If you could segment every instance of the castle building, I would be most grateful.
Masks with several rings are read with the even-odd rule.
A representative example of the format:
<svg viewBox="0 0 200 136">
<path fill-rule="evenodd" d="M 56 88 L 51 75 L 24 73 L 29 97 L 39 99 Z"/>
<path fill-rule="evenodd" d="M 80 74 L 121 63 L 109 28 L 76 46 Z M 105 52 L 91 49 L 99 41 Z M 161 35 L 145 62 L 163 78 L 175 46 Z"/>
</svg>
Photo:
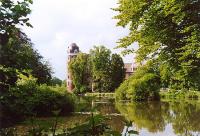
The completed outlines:
<svg viewBox="0 0 200 136">
<path fill-rule="evenodd" d="M 134 63 L 124 63 L 125 73 L 125 79 L 128 79 L 134 72 L 136 68 L 135 66 L 134 68 Z"/>
<path fill-rule="evenodd" d="M 73 43 L 69 45 L 67 51 L 67 81 L 66 79 L 67 83 L 67 90 L 70 92 L 72 92 L 74 88 L 74 86 L 72 82 L 72 76 L 68 68 L 69 64 L 70 61 L 77 56 L 79 52 L 79 47 L 75 44 L 77 43 Z"/>
<path fill-rule="evenodd" d="M 79 52 L 79 48 L 76 43 L 73 43 L 69 45 L 67 51 L 67 81 L 66 79 L 67 83 L 67 88 L 68 92 L 72 92 L 74 88 L 73 82 L 72 81 L 73 79 L 68 67 L 69 66 L 69 62 L 74 58 L 77 56 L 80 51 Z M 136 68 L 136 66 L 134 66 L 134 63 L 124 63 L 125 71 L 125 79 L 129 79 L 127 78 L 130 77 L 134 72 Z"/>
</svg>

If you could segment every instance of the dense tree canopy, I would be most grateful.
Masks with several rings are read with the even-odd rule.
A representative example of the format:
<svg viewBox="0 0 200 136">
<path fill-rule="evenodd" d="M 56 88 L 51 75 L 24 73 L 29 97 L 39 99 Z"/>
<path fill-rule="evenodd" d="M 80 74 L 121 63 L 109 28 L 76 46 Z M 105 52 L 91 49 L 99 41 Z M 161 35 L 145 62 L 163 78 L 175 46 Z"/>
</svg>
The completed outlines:
<svg viewBox="0 0 200 136">
<path fill-rule="evenodd" d="M 137 101 L 144 100 L 158 100 L 159 98 L 159 92 L 158 94 L 160 87 L 160 78 L 158 72 L 158 71 L 155 67 L 151 66 L 153 65 L 153 62 L 149 62 L 142 66 L 139 66 L 132 76 L 131 76 L 121 84 L 119 88 L 116 89 L 116 99 L 121 100 L 133 100 L 131 101 L 139 100 Z"/>
<path fill-rule="evenodd" d="M 21 31 L 19 27 L 20 25 L 22 26 L 26 25 L 27 26 L 32 27 L 30 23 L 29 22 L 28 13 L 29 15 L 31 11 L 28 5 L 32 4 L 32 0 L 16 1 L 16 2 L 9 0 L 2 0 L 0 3 L 1 6 L 0 11 L 0 55 L 0 61 L 1 59 L 0 66 L 0 79 L 1 89 L 6 89 L 8 85 L 14 85 L 18 77 L 19 76 L 17 76 L 19 72 L 24 72 L 24 70 L 30 70 L 32 75 L 37 78 L 38 78 L 38 83 L 49 83 L 49 82 L 51 78 L 51 68 L 48 63 L 49 62 L 44 61 L 42 56 L 38 53 L 38 51 L 34 49 L 30 39 L 27 38 L 26 34 Z"/>
<path fill-rule="evenodd" d="M 75 87 L 75 92 L 78 93 L 82 93 L 94 91 L 95 92 L 110 92 L 115 90 L 120 84 L 124 79 L 125 73 L 124 64 L 122 58 L 117 54 L 111 54 L 110 50 L 103 46 L 95 46 L 91 49 L 89 54 L 81 53 L 78 54 L 77 57 L 72 59 L 68 66 L 71 74 L 72 74 L 73 83 Z"/>
<path fill-rule="evenodd" d="M 111 54 L 111 51 L 105 47 L 103 46 L 94 46 L 94 48 L 90 50 L 91 59 L 92 67 L 93 83 L 94 91 L 104 92 L 108 92 L 113 91 L 117 88 L 124 79 L 125 74 L 124 65 L 122 58 L 117 54 Z"/>
<path fill-rule="evenodd" d="M 7 54 L 10 52 L 9 47 L 11 47 L 12 48 L 14 44 L 12 43 L 21 43 L 28 40 L 23 40 L 25 39 L 21 34 L 19 28 L 16 27 L 28 23 L 28 20 L 27 16 L 30 12 L 29 5 L 31 1 L 30 2 L 26 1 L 15 3 L 13 1 L 9 0 L 2 0 L 0 3 L 1 8 L 0 9 L 0 55 L 1 64 L 0 67 L 0 75 L 1 82 L 0 80 L 1 89 L 2 91 L 5 86 L 3 85 L 13 84 L 16 82 L 17 78 L 16 71 L 13 67 L 5 66 L 6 64 L 2 61 L 7 61 L 7 62 L 11 61 L 4 55 Z M 11 51 L 15 50 L 16 49 L 12 49 Z M 3 56 L 3 55 L 6 57 L 5 59 Z M 9 55 L 13 55 L 12 53 Z M 24 2 L 24 6 L 23 4 Z"/>
<path fill-rule="evenodd" d="M 103 92 L 110 91 L 112 83 L 110 67 L 111 65 L 111 60 L 110 55 L 111 57 L 111 51 L 105 47 L 103 46 L 94 46 L 94 48 L 90 50 L 91 59 L 92 65 L 92 70 L 94 90 L 101 92 Z"/>
<path fill-rule="evenodd" d="M 54 86 L 58 86 L 56 85 L 60 86 L 65 82 L 67 81 L 62 81 L 62 80 L 56 77 L 53 77 L 50 82 L 51 85 Z"/>
<path fill-rule="evenodd" d="M 162 70 L 161 74 L 162 78 L 168 78 L 163 80 L 168 83 L 168 87 L 179 89 L 183 88 L 190 89 L 200 89 L 200 46 L 200 0 L 134 0 L 119 0 L 119 4 L 118 8 L 113 9 L 120 13 L 115 17 L 118 21 L 117 26 L 128 27 L 130 31 L 129 35 L 119 40 L 119 44 L 118 47 L 126 48 L 131 46 L 131 43 L 138 42 L 139 46 L 138 50 L 134 51 L 136 54 L 136 58 L 138 62 L 147 61 L 151 59 L 157 59 L 160 63 L 161 68 Z"/>
<path fill-rule="evenodd" d="M 119 86 L 123 81 L 125 77 L 125 71 L 123 59 L 121 58 L 119 54 L 112 54 L 111 59 L 111 69 L 112 85 L 111 90 L 114 90 L 119 87 Z"/>
<path fill-rule="evenodd" d="M 90 65 L 89 55 L 84 53 L 79 53 L 76 58 L 72 59 L 72 60 L 69 65 L 69 69 L 72 75 L 73 83 L 75 87 L 75 92 L 78 93 L 85 93 L 87 91 L 91 91 L 91 72 L 90 68 L 91 64 Z"/>
<path fill-rule="evenodd" d="M 3 45 L 7 44 L 8 40 L 11 38 L 13 39 L 18 38 L 19 34 L 20 34 L 19 29 L 20 24 L 22 26 L 26 25 L 27 26 L 32 27 L 32 26 L 29 22 L 29 18 L 27 17 L 31 12 L 29 5 L 32 4 L 32 0 L 26 0 L 14 2 L 13 0 L 1 0 L 0 5 L 1 6 L 0 11 L 0 36 L 1 45 Z"/>
</svg>

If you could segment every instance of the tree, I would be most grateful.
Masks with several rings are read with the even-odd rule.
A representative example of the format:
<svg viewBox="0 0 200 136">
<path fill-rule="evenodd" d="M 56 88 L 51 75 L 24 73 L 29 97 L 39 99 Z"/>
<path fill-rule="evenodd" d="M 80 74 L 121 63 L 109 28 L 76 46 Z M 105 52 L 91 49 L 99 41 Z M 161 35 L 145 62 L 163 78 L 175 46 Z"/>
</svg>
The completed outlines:
<svg viewBox="0 0 200 136">
<path fill-rule="evenodd" d="M 38 78 L 38 83 L 49 83 L 49 82 L 51 78 L 51 68 L 48 63 L 49 62 L 44 61 L 42 56 L 34 49 L 30 39 L 27 38 L 26 34 L 21 31 L 19 27 L 20 25 L 24 26 L 25 25 L 31 27 L 32 27 L 27 16 L 31 11 L 28 5 L 32 4 L 32 0 L 27 0 L 14 2 L 10 0 L 2 0 L 0 4 L 1 4 L 0 21 L 0 49 L 1 47 L 0 54 L 0 61 L 1 59 L 0 66 L 1 66 L 0 71 L 0 78 L 1 90 L 7 90 L 9 85 L 14 85 L 16 81 L 18 78 L 17 72 L 23 72 L 25 68 L 26 70 L 28 69 L 32 71 L 31 73 L 34 77 Z"/>
<path fill-rule="evenodd" d="M 92 71 L 93 83 L 94 91 L 102 92 L 110 92 L 115 90 L 120 84 L 124 79 L 125 75 L 124 63 L 123 62 L 122 58 L 117 54 L 111 54 L 111 51 L 105 47 L 103 46 L 94 46 L 94 48 L 90 50 L 91 59 L 92 67 Z"/>
<path fill-rule="evenodd" d="M 69 64 L 69 69 L 72 75 L 73 83 L 74 84 L 76 93 L 85 93 L 87 91 L 91 91 L 91 76 L 90 59 L 88 54 L 83 53 L 79 53 L 76 58 L 73 59 Z"/>
<path fill-rule="evenodd" d="M 124 81 L 125 76 L 125 72 L 124 63 L 121 57 L 119 56 L 121 55 L 116 54 L 112 54 L 111 59 L 111 72 L 112 82 L 112 86 L 111 91 L 113 91 L 117 88 L 118 88 L 120 84 Z"/>
<path fill-rule="evenodd" d="M 120 100 L 130 100 L 135 101 L 140 100 L 138 101 L 145 100 L 155 100 L 159 99 L 159 94 L 160 84 L 160 78 L 157 67 L 155 66 L 155 62 L 150 61 L 145 64 L 141 66 L 140 65 L 134 73 L 134 74 L 122 83 L 116 90 L 116 98 Z"/>
<path fill-rule="evenodd" d="M 67 87 L 67 82 L 65 78 L 63 81 L 62 79 L 62 86 Z"/>
<path fill-rule="evenodd" d="M 51 85 L 54 86 L 58 85 L 61 86 L 63 82 L 63 81 L 56 77 L 53 77 L 51 80 Z"/>
<path fill-rule="evenodd" d="M 111 51 L 105 47 L 103 46 L 94 46 L 94 48 L 90 50 L 91 60 L 92 67 L 92 71 L 93 83 L 94 91 L 103 92 L 105 92 L 110 91 L 112 82 L 111 73 Z"/>
<path fill-rule="evenodd" d="M 17 26 L 22 25 L 29 24 L 27 16 L 30 12 L 29 5 L 31 2 L 32 1 L 26 1 L 18 2 L 14 3 L 13 1 L 9 0 L 2 0 L 0 3 L 1 8 L 0 9 L 0 58 L 1 65 L 0 63 L 0 88 L 2 91 L 7 90 L 9 85 L 14 85 L 18 77 L 17 76 L 17 72 L 15 68 L 7 66 L 8 65 L 4 64 L 5 61 L 9 62 L 10 61 L 9 58 L 5 57 L 7 58 L 2 57 L 4 54 L 10 52 L 9 47 L 13 47 L 14 45 L 18 45 L 19 42 L 23 42 L 27 41 L 21 34 L 19 28 L 17 28 Z M 16 49 L 12 49 L 13 52 Z"/>
<path fill-rule="evenodd" d="M 178 89 L 182 88 L 191 89 L 195 89 L 200 90 L 200 35 L 200 18 L 199 14 L 200 8 L 200 1 L 198 0 L 135 0 L 119 0 L 119 7 L 113 10 L 120 12 L 115 18 L 119 20 L 117 24 L 119 26 L 125 27 L 128 26 L 130 31 L 129 35 L 119 40 L 119 47 L 126 48 L 134 42 L 139 42 L 139 49 L 135 51 L 133 49 L 137 56 L 136 58 L 138 62 L 147 61 L 153 59 L 158 59 L 161 65 L 168 65 L 172 70 L 172 75 L 170 75 L 170 80 L 169 86 L 174 87 Z"/>
<path fill-rule="evenodd" d="M 32 4 L 32 0 L 26 0 L 14 2 L 13 0 L 1 0 L 0 7 L 1 5 L 0 12 L 0 40 L 1 46 L 5 45 L 8 43 L 9 39 L 14 39 L 18 37 L 20 33 L 17 32 L 19 32 L 19 28 L 18 28 L 20 25 L 23 26 L 25 25 L 29 27 L 33 27 L 32 26 L 29 22 L 29 18 L 27 17 L 31 12 L 29 5 Z"/>
<path fill-rule="evenodd" d="M 17 40 L 16 38 L 12 41 L 3 46 L 2 47 L 0 52 L 1 52 L 0 60 L 1 60 L 0 64 L 5 68 L 9 68 L 16 69 L 19 71 L 23 71 L 24 69 L 28 69 L 32 71 L 31 74 L 38 79 L 38 83 L 50 83 L 51 77 L 51 72 L 52 74 L 51 68 L 48 62 L 43 60 L 43 57 L 39 54 L 37 50 L 34 49 L 31 42 L 24 33 L 20 32 L 21 33 Z"/>
<path fill-rule="evenodd" d="M 115 54 L 111 55 L 111 51 L 105 47 L 103 46 L 94 46 L 94 48 L 90 50 L 90 54 L 80 53 L 74 58 L 72 60 L 69 64 L 69 68 L 70 72 L 72 75 L 73 83 L 75 87 L 75 92 L 80 93 L 91 92 L 92 90 L 98 92 L 107 92 L 114 91 L 120 84 L 123 81 L 125 73 L 123 60 L 122 59 L 118 54 Z"/>
</svg>

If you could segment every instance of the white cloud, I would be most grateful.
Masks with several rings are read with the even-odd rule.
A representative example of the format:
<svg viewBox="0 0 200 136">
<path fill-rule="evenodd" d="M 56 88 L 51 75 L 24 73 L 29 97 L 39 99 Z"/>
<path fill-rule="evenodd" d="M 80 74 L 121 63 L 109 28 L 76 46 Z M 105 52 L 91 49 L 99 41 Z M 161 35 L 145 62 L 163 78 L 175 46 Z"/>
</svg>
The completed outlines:
<svg viewBox="0 0 200 136">
<path fill-rule="evenodd" d="M 35 27 L 32 29 L 26 27 L 25 31 L 32 40 L 35 46 L 44 57 L 49 60 L 53 67 L 55 72 L 55 76 L 65 80 L 66 72 L 66 60 L 67 54 L 66 50 L 68 45 L 73 42 L 77 43 L 77 44 L 83 52 L 88 52 L 90 48 L 94 45 L 104 45 L 109 48 L 113 50 L 114 47 L 116 47 L 116 43 L 118 39 L 128 34 L 128 30 L 115 26 L 117 21 L 112 18 L 116 13 L 110 9 L 117 6 L 116 4 L 118 0 L 59 0 L 55 1 L 45 0 L 34 0 L 32 7 L 32 13 L 30 17 L 31 24 Z M 131 62 L 134 58 L 128 56 L 125 61 Z M 114 52 L 119 52 L 119 50 L 114 50 Z"/>
</svg>

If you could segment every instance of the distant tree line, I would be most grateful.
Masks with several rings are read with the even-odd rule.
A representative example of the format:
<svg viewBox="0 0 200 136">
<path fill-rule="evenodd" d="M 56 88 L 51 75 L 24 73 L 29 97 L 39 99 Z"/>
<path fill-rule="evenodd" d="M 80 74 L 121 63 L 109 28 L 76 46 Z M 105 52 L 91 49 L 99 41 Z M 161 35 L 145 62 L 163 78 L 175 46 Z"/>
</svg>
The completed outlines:
<svg viewBox="0 0 200 136">
<path fill-rule="evenodd" d="M 76 93 L 80 93 L 91 92 L 91 91 L 96 92 L 113 92 L 123 81 L 125 76 L 125 72 L 124 65 L 122 58 L 117 54 L 111 54 L 110 50 L 103 46 L 94 46 L 94 48 L 90 50 L 90 54 L 83 53 L 79 53 L 76 58 L 72 59 L 72 60 L 69 64 L 69 69 L 72 75 L 73 83 L 75 87 L 75 89 L 74 87 Z"/>
</svg>

